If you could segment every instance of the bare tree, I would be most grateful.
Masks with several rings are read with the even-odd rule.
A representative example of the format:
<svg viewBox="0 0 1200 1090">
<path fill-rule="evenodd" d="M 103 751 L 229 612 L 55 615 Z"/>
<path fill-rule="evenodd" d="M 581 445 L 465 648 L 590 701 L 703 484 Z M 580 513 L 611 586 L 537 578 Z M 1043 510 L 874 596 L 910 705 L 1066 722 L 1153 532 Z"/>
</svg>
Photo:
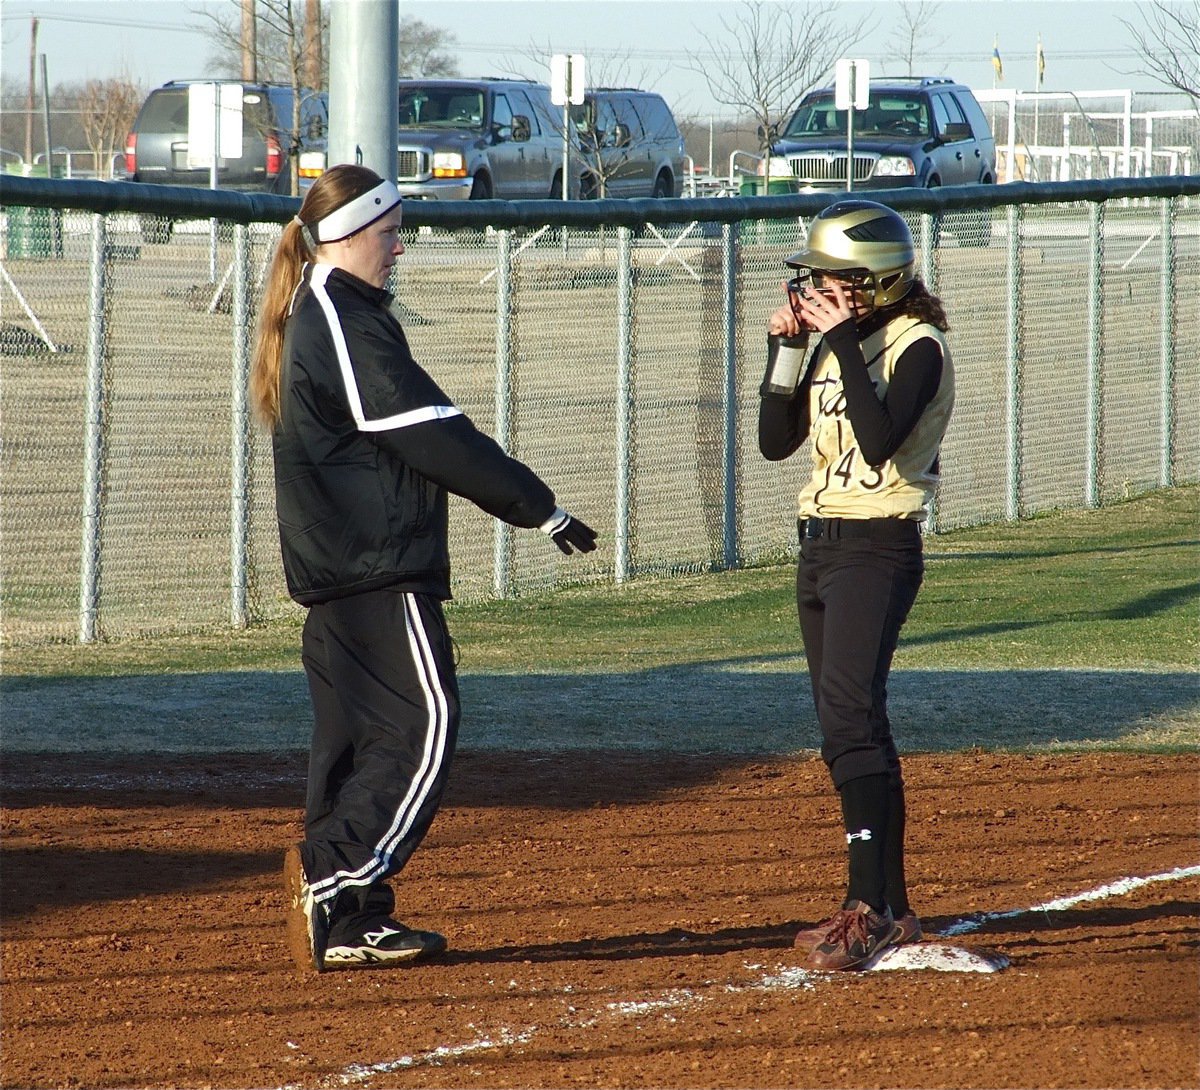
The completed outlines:
<svg viewBox="0 0 1200 1090">
<path fill-rule="evenodd" d="M 914 76 L 914 62 L 918 55 L 931 53 L 946 42 L 946 36 L 934 38 L 926 44 L 922 41 L 930 30 L 937 24 L 940 4 L 931 0 L 903 0 L 897 7 L 899 11 L 898 26 L 893 38 L 891 53 L 906 64 L 906 75 Z"/>
<path fill-rule="evenodd" d="M 299 73 L 305 72 L 305 21 L 309 15 L 307 0 L 231 0 L 226 13 L 203 8 L 194 12 L 206 22 L 204 28 L 214 45 L 208 64 L 211 74 L 236 80 L 248 65 L 242 60 L 247 47 L 254 49 L 253 66 L 257 80 L 274 83 L 292 83 L 296 60 L 300 60 Z M 252 44 L 248 42 L 243 30 L 245 16 L 252 11 L 255 30 Z M 321 29 L 327 35 L 327 24 Z M 300 86 L 303 81 L 298 79 L 295 86 Z"/>
<path fill-rule="evenodd" d="M 401 77 L 426 77 L 453 76 L 458 74 L 457 62 L 449 50 L 456 40 L 454 35 L 442 29 L 434 27 L 410 16 L 403 16 L 400 21 L 398 71 Z"/>
<path fill-rule="evenodd" d="M 317 88 L 328 86 L 328 57 L 329 23 L 327 5 L 314 0 L 252 0 L 259 14 L 256 50 L 258 78 L 266 82 L 287 83 L 290 79 L 292 54 L 295 47 L 289 28 L 302 27 L 300 49 L 304 57 L 304 86 Z M 452 34 L 406 15 L 400 20 L 398 48 L 398 72 L 400 76 L 450 76 L 457 74 L 457 63 L 451 52 L 455 39 Z M 204 19 L 214 49 L 209 59 L 209 69 L 233 79 L 241 67 L 242 38 L 239 13 L 237 24 L 231 15 L 203 9 L 195 13 Z M 240 5 L 244 0 L 231 0 L 231 4 Z M 314 79 L 314 72 L 320 72 L 319 82 Z M 313 31 L 319 25 L 319 35 Z"/>
<path fill-rule="evenodd" d="M 1153 77 L 1164 83 L 1188 94 L 1200 110 L 1200 0 L 1188 2 L 1169 2 L 1165 0 L 1154 0 L 1150 3 L 1138 5 L 1141 25 L 1121 20 L 1132 35 L 1135 46 Z"/>
<path fill-rule="evenodd" d="M 770 3 L 763 0 L 745 0 L 737 17 L 721 19 L 722 33 L 714 38 L 702 33 L 708 51 L 689 55 L 688 67 L 705 78 L 714 101 L 749 113 L 757 121 L 760 141 L 769 168 L 769 148 L 782 122 L 793 112 L 803 96 L 832 71 L 835 61 L 874 27 L 863 23 L 849 27 L 837 21 L 843 10 L 834 3 Z"/>
<path fill-rule="evenodd" d="M 82 86 L 77 103 L 81 127 L 92 155 L 97 177 L 105 178 L 113 176 L 111 166 L 117 150 L 123 147 L 125 137 L 132 127 L 145 93 L 140 86 L 126 78 L 114 78 L 105 80 L 89 80 Z"/>
<path fill-rule="evenodd" d="M 260 13 L 257 17 L 283 44 L 289 84 L 293 89 L 291 126 L 289 145 L 293 153 L 289 155 L 290 191 L 294 197 L 299 194 L 299 148 L 304 137 L 301 130 L 302 98 L 305 91 L 303 79 L 306 64 L 304 34 L 304 10 L 292 0 L 260 0 Z"/>
</svg>

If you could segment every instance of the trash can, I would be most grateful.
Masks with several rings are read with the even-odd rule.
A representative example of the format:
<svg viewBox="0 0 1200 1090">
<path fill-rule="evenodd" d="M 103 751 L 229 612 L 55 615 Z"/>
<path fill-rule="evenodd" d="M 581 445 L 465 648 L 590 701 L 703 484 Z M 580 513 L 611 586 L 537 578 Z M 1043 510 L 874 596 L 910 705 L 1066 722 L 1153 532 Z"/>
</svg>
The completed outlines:
<svg viewBox="0 0 1200 1090">
<path fill-rule="evenodd" d="M 37 207 L 16 207 L 10 206 L 7 211 L 7 245 L 6 250 L 8 258 L 45 258 L 62 256 L 62 235 L 57 209 Z"/>
<path fill-rule="evenodd" d="M 796 180 L 792 177 L 778 177 L 772 176 L 769 180 L 756 176 L 747 176 L 742 179 L 739 189 L 739 196 L 787 195 L 797 192 Z"/>
<path fill-rule="evenodd" d="M 57 208 L 9 206 L 7 212 L 6 257 L 11 258 L 40 258 L 61 257 L 63 253 L 63 243 L 61 213 Z M 46 167 L 40 165 L 24 168 L 20 172 L 23 176 L 46 177 Z"/>
<path fill-rule="evenodd" d="M 798 219 L 790 217 L 781 219 L 755 220 L 746 225 L 749 236 L 761 243 L 791 245 L 799 239 Z M 768 179 L 756 176 L 747 176 L 742 179 L 739 188 L 739 195 L 744 197 L 786 195 L 799 192 L 794 176 L 780 177 L 772 176 Z"/>
</svg>

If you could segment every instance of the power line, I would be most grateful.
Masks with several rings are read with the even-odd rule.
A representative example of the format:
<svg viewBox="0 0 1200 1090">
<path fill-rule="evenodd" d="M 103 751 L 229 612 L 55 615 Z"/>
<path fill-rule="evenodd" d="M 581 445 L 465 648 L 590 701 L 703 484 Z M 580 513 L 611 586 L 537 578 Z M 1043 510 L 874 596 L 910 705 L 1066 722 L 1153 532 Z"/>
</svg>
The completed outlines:
<svg viewBox="0 0 1200 1090">
<path fill-rule="evenodd" d="M 20 20 L 25 21 L 36 19 L 40 22 L 58 22 L 104 26 L 175 31 L 183 33 L 196 33 L 195 27 L 169 23 L 155 23 L 142 20 L 129 20 L 72 14 L 44 14 L 32 11 L 20 12 L 12 12 L 5 10 L 0 16 L 0 21 L 7 22 Z"/>
<path fill-rule="evenodd" d="M 719 55 L 711 50 L 662 50 L 628 49 L 619 47 L 603 48 L 588 48 L 585 43 L 583 51 L 597 57 L 671 61 L 692 58 L 715 58 Z M 1136 49 L 1098 49 L 1094 50 L 1055 50 L 1046 54 L 1051 60 L 1076 61 L 1111 60 L 1135 58 L 1141 55 Z M 494 54 L 507 52 L 525 55 L 529 47 L 525 45 L 494 43 L 466 43 L 454 42 L 448 48 L 461 52 Z M 927 55 L 929 59 L 941 62 L 990 62 L 992 55 L 990 51 L 968 52 L 932 52 Z M 892 52 L 867 50 L 862 52 L 864 59 L 876 62 L 896 59 Z M 1027 52 L 1007 51 L 1014 58 L 1034 58 L 1035 52 L 1031 49 Z"/>
</svg>

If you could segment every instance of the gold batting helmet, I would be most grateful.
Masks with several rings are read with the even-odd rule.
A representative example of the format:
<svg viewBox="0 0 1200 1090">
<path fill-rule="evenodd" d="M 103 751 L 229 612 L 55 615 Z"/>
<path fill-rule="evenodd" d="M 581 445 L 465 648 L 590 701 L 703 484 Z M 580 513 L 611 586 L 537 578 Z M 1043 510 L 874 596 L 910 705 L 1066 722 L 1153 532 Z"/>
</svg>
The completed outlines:
<svg viewBox="0 0 1200 1090">
<path fill-rule="evenodd" d="M 827 207 L 816 216 L 809 227 L 806 248 L 786 258 L 784 263 L 800 272 L 799 280 L 809 279 L 814 273 L 834 273 L 841 279 L 848 279 L 862 292 L 869 307 L 885 306 L 903 298 L 911 288 L 914 279 L 915 253 L 911 232 L 902 217 L 893 210 L 879 203 L 863 200 L 843 200 Z"/>
</svg>

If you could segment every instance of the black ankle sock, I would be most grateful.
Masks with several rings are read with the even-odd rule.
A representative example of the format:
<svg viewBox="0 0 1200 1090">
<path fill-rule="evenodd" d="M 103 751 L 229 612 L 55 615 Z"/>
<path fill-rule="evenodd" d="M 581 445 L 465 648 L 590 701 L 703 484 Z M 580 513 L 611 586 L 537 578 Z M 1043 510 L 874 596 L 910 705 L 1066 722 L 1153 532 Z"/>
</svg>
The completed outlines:
<svg viewBox="0 0 1200 1090">
<path fill-rule="evenodd" d="M 889 778 L 886 772 L 850 780 L 841 787 L 840 794 L 847 841 L 849 868 L 847 898 L 866 902 L 877 911 L 882 911 L 886 904 L 884 856 L 888 833 L 889 801 Z"/>
<path fill-rule="evenodd" d="M 886 878 L 885 893 L 888 902 L 897 918 L 910 911 L 906 881 L 904 859 L 904 842 L 906 813 L 905 798 L 903 784 L 894 784 L 890 786 L 887 832 L 885 840 L 884 865 Z"/>
</svg>

